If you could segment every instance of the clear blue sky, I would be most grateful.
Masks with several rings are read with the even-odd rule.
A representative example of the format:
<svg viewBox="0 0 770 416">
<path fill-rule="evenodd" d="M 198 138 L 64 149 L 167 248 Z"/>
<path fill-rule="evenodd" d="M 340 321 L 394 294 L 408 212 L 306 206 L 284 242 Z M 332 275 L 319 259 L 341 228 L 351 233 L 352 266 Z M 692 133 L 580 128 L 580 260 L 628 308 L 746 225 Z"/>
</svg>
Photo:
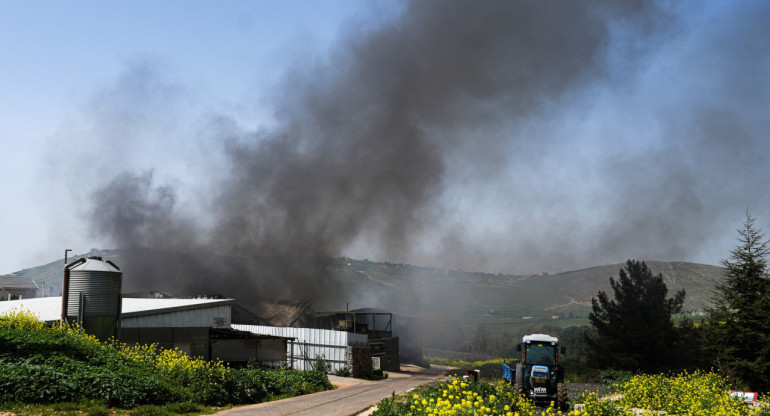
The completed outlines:
<svg viewBox="0 0 770 416">
<path fill-rule="evenodd" d="M 393 107 L 416 119 L 431 151 L 427 160 L 440 164 L 435 178 L 414 177 L 401 184 L 406 188 L 422 180 L 435 192 L 396 193 L 422 202 L 405 211 L 420 232 L 393 235 L 393 216 L 372 209 L 372 221 L 346 224 L 345 238 L 332 240 L 341 255 L 507 273 L 553 272 L 637 259 L 690 261 L 715 264 L 729 255 L 746 208 L 750 208 L 760 226 L 770 230 L 770 139 L 770 43 L 767 2 L 716 3 L 682 2 L 660 14 L 637 16 L 633 10 L 588 10 L 607 30 L 581 31 L 580 15 L 566 20 L 538 10 L 532 16 L 509 9 L 513 30 L 489 31 L 482 12 L 457 17 L 439 10 L 456 4 L 340 1 L 46 1 L 0 1 L 0 233 L 0 274 L 58 259 L 67 247 L 78 253 L 122 244 L 93 224 L 94 194 L 121 173 L 152 174 L 152 186 L 174 188 L 174 212 L 200 229 L 216 228 L 221 219 L 212 189 L 225 189 L 237 174 L 226 131 L 231 126 L 236 143 L 322 117 L 329 108 L 309 105 L 313 99 L 330 102 L 362 99 L 361 113 L 388 110 L 368 104 L 404 93 L 407 99 Z M 506 50 L 486 54 L 491 69 L 478 79 L 512 79 L 509 94 L 498 93 L 501 84 L 471 83 L 458 90 L 445 87 L 478 77 L 480 69 L 464 64 L 493 41 L 506 36 Z M 367 129 L 366 117 L 347 107 L 350 117 L 330 118 L 338 131 Z M 574 30 L 584 36 L 562 52 L 557 31 Z M 380 69 L 382 82 L 350 87 Z M 416 74 L 428 66 L 430 77 L 395 76 L 397 70 Z M 576 52 L 571 61 L 560 62 L 553 55 Z M 216 244 L 202 232 L 198 236 L 206 247 Z M 312 146 L 312 138 L 304 138 L 299 153 Z M 313 108 L 307 119 L 296 108 Z M 411 39 L 411 44 L 393 47 L 401 39 Z M 548 58 L 567 69 L 548 66 Z M 432 37 L 444 40 L 439 51 Z M 495 61 L 510 50 L 513 57 Z"/>
</svg>

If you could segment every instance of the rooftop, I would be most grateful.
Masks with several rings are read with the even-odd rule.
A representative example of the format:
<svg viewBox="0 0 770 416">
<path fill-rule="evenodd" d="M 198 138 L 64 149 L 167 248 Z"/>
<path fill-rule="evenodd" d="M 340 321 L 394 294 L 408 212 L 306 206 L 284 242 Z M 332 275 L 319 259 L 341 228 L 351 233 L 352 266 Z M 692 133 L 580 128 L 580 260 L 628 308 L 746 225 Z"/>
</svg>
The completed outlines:
<svg viewBox="0 0 770 416">
<path fill-rule="evenodd" d="M 30 278 L 24 277 L 11 277 L 5 276 L 0 278 L 0 289 L 8 288 L 19 289 L 33 289 L 37 290 L 38 288 L 37 284 Z"/>
<path fill-rule="evenodd" d="M 177 298 L 167 299 L 122 298 L 122 316 L 138 316 L 153 313 L 172 312 L 170 311 L 193 309 L 210 306 L 232 304 L 233 299 L 181 299 Z M 62 297 L 45 297 L 6 301 L 0 302 L 0 315 L 15 310 L 22 311 L 27 310 L 38 316 L 40 321 L 58 321 L 61 317 Z"/>
<path fill-rule="evenodd" d="M 559 339 L 552 336 L 544 334 L 531 334 L 529 335 L 525 335 L 522 340 L 523 344 L 529 341 L 539 342 L 537 341 L 552 343 L 550 342 L 554 342 L 558 344 Z"/>
</svg>

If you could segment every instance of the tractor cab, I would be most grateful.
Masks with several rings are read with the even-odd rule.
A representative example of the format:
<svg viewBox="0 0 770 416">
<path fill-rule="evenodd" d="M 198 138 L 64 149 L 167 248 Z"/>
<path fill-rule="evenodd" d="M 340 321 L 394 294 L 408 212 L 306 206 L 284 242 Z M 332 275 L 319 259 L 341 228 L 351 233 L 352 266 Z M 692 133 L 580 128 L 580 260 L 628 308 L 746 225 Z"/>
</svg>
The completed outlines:
<svg viewBox="0 0 770 416">
<path fill-rule="evenodd" d="M 560 408 L 566 406 L 566 388 L 564 382 L 564 369 L 559 363 L 559 355 L 565 353 L 565 348 L 560 346 L 557 338 L 544 334 L 531 334 L 523 337 L 522 342 L 516 349 L 522 353 L 521 361 L 516 364 L 515 371 L 504 363 L 503 378 L 515 385 L 518 392 L 535 401 L 541 403 L 557 402 Z"/>
</svg>

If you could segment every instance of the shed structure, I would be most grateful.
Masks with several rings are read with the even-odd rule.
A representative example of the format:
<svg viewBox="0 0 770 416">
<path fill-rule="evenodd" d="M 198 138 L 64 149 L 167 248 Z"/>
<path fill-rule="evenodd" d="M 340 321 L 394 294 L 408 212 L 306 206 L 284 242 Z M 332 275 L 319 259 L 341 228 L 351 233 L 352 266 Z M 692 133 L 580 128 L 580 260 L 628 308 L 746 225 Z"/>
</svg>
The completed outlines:
<svg viewBox="0 0 770 416">
<path fill-rule="evenodd" d="M 30 278 L 26 277 L 6 276 L 0 276 L 0 301 L 24 299 L 34 298 L 39 288 L 35 282 Z"/>
<path fill-rule="evenodd" d="M 367 370 L 371 371 L 371 351 L 367 345 L 368 338 L 366 334 L 358 334 L 341 331 L 307 328 L 281 327 L 269 326 L 233 324 L 233 328 L 242 331 L 247 331 L 255 334 L 270 335 L 292 338 L 296 340 L 287 351 L 286 359 L 292 368 L 303 371 L 313 369 L 313 365 L 316 359 L 320 358 L 330 365 L 330 371 L 333 372 L 347 367 L 353 369 L 354 361 L 358 361 L 354 355 L 367 353 L 359 348 L 369 350 L 369 356 L 359 360 L 366 362 L 369 366 Z"/>
<path fill-rule="evenodd" d="M 351 311 L 337 311 L 315 312 L 314 319 L 316 328 L 328 328 L 333 330 L 365 335 L 367 339 L 367 344 L 371 349 L 372 356 L 378 360 L 381 369 L 389 371 L 400 371 L 400 349 L 399 338 L 394 336 L 395 330 L 392 313 L 379 311 L 371 309 L 359 309 Z"/>
</svg>

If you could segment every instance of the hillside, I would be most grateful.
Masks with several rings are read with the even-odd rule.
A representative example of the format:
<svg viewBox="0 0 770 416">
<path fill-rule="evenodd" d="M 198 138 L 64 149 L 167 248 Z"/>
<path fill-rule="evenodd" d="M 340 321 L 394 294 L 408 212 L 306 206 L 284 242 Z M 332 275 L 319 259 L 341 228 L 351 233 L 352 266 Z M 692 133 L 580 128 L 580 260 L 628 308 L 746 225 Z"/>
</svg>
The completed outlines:
<svg viewBox="0 0 770 416">
<path fill-rule="evenodd" d="M 420 316 L 432 338 L 451 335 L 458 340 L 469 338 L 480 323 L 493 332 L 512 332 L 513 328 L 533 323 L 546 323 L 561 326 L 588 324 L 587 316 L 591 309 L 591 298 L 601 290 L 611 293 L 609 278 L 617 276 L 624 263 L 601 266 L 555 274 L 521 276 L 470 272 L 348 259 L 339 259 L 334 264 L 334 272 L 349 285 L 350 291 L 368 299 L 375 299 L 384 307 L 388 306 L 402 313 Z M 687 294 L 683 311 L 701 311 L 709 305 L 715 283 L 721 279 L 722 268 L 714 266 L 683 262 L 667 262 L 647 261 L 654 274 L 662 273 L 671 294 L 680 289 L 685 289 Z"/>
<path fill-rule="evenodd" d="M 12 274 L 15 277 L 28 277 L 33 279 L 37 283 L 41 290 L 45 290 L 45 296 L 60 296 L 61 294 L 64 259 L 62 258 L 46 264 L 23 269 Z M 90 256 L 101 256 L 107 259 L 113 260 L 120 257 L 120 250 L 92 250 L 91 252 L 78 255 L 70 255 L 66 261 L 71 262 L 83 257 Z M 38 294 L 40 297 L 43 293 Z"/>
<path fill-rule="evenodd" d="M 328 271 L 342 285 L 336 308 L 344 309 L 347 303 L 351 308 L 372 307 L 420 318 L 429 341 L 426 345 L 442 346 L 461 343 L 472 335 L 475 328 L 481 324 L 493 332 L 511 332 L 514 328 L 533 323 L 546 323 L 562 326 L 586 324 L 592 298 L 601 290 L 610 292 L 609 277 L 617 277 L 623 263 L 593 267 L 585 269 L 545 275 L 508 275 L 472 272 L 345 258 L 328 259 Z M 701 311 L 709 304 L 714 285 L 721 279 L 721 267 L 692 263 L 647 261 L 654 274 L 662 273 L 671 294 L 682 288 L 687 291 L 684 311 Z M 46 289 L 46 295 L 60 295 L 63 258 L 47 264 L 18 271 L 13 275 L 31 278 Z M 128 253 L 123 250 L 97 250 L 86 254 L 71 257 L 70 261 L 85 255 L 98 255 L 112 260 L 121 265 Z M 196 293 L 175 293 L 180 296 L 192 295 Z M 147 286 L 146 290 L 160 289 Z M 231 293 L 238 293 L 238 288 L 234 288 Z M 152 253 L 159 256 L 172 254 Z"/>
</svg>

